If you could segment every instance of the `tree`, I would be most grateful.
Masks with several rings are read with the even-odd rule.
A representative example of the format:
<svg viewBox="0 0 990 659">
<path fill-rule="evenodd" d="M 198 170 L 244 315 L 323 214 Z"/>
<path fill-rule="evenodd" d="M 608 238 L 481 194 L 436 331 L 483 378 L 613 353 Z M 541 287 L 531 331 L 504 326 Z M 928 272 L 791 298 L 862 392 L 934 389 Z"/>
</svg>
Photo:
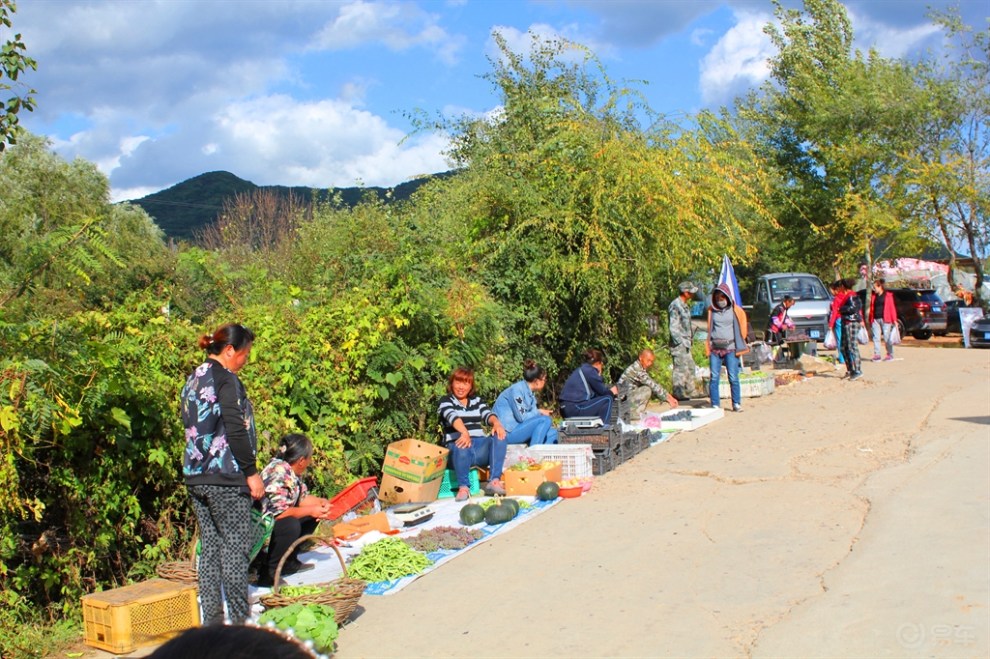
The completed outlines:
<svg viewBox="0 0 990 659">
<path fill-rule="evenodd" d="M 956 253 L 963 248 L 973 257 L 976 278 L 975 292 L 983 306 L 990 302 L 983 296 L 984 264 L 990 239 L 990 31 L 972 32 L 971 28 L 962 24 L 957 12 L 937 13 L 932 16 L 946 31 L 950 47 L 941 66 L 929 62 L 918 68 L 919 83 L 924 90 L 924 122 L 917 128 L 919 148 L 907 155 L 908 180 L 905 189 L 907 200 L 950 254 L 950 285 L 956 286 Z"/>
<path fill-rule="evenodd" d="M 79 159 L 69 163 L 52 152 L 46 139 L 26 133 L 15 145 L 0 154 L 0 189 L 4 190 L 0 205 L 0 307 L 9 313 L 8 318 L 19 317 L 10 310 L 16 301 L 25 315 L 72 311 L 95 303 L 113 300 L 128 288 L 120 285 L 125 280 L 147 284 L 159 279 L 163 270 L 169 268 L 161 232 L 143 210 L 128 205 L 116 206 L 109 203 L 109 183 L 93 164 Z"/>
<path fill-rule="evenodd" d="M 615 363 L 647 335 L 646 321 L 677 279 L 695 270 L 699 262 L 717 263 L 723 252 L 745 256 L 755 249 L 753 223 L 770 221 L 762 205 L 762 175 L 752 154 L 725 123 L 711 116 L 698 117 L 698 129 L 687 132 L 658 120 L 653 130 L 641 130 L 637 116 L 654 117 L 634 90 L 616 85 L 589 51 L 571 42 L 534 40 L 529 54 L 511 53 L 502 37 L 495 35 L 500 52 L 488 77 L 503 103 L 496 117 L 470 117 L 440 125 L 452 134 L 452 157 L 463 169 L 451 185 L 446 213 L 459 217 L 474 246 L 463 258 L 476 265 L 489 291 L 515 313 L 515 327 L 524 344 L 551 357 L 552 364 L 569 370 L 582 350 L 594 344 L 616 357 Z"/>
<path fill-rule="evenodd" d="M 911 127 L 919 125 L 923 112 L 918 106 L 919 91 L 907 64 L 852 50 L 853 31 L 844 7 L 836 0 L 805 0 L 803 10 L 786 10 L 775 0 L 775 14 L 781 26 L 769 24 L 765 29 L 779 53 L 771 60 L 771 81 L 738 105 L 739 116 L 761 153 L 774 167 L 778 183 L 772 200 L 791 246 L 789 256 L 800 266 L 822 271 L 830 268 L 838 275 L 862 259 L 871 265 L 880 250 L 916 249 L 921 238 L 918 220 L 897 203 L 901 182 L 901 154 L 913 148 Z"/>
<path fill-rule="evenodd" d="M 36 70 L 38 65 L 33 59 L 25 55 L 26 48 L 19 33 L 0 44 L 0 93 L 19 89 L 24 90 L 20 93 L 15 93 L 5 101 L 0 100 L 0 153 L 4 150 L 7 144 L 14 144 L 20 130 L 18 114 L 22 110 L 33 111 L 35 107 L 34 91 L 18 82 L 19 76 L 29 69 Z M 16 13 L 16 4 L 11 0 L 0 0 L 0 28 L 12 28 L 11 14 Z M 4 78 L 10 81 L 4 83 Z"/>
</svg>

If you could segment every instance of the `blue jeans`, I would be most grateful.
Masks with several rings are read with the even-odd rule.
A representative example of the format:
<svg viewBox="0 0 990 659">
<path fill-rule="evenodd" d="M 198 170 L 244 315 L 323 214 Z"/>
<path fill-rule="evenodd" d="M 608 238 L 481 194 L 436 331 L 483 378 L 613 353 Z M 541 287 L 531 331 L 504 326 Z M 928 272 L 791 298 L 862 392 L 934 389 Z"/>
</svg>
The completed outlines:
<svg viewBox="0 0 990 659">
<path fill-rule="evenodd" d="M 500 479 L 504 465 L 507 449 L 507 442 L 494 436 L 482 436 L 480 437 L 472 437 L 472 446 L 465 449 L 458 448 L 455 442 L 448 442 L 447 447 L 450 451 L 450 459 L 458 481 L 458 487 L 470 487 L 470 469 L 475 466 L 489 467 L 490 475 L 490 480 Z"/>
<path fill-rule="evenodd" d="M 541 413 L 524 421 L 506 434 L 506 444 L 527 444 L 533 445 L 546 444 L 555 444 L 558 440 L 558 432 L 553 426 L 551 418 Z"/>
<path fill-rule="evenodd" d="M 596 416 L 600 417 L 605 425 L 609 425 L 611 418 L 611 409 L 613 397 L 609 395 L 607 396 L 599 396 L 583 402 L 567 402 L 562 404 L 561 409 L 563 418 L 580 417 L 592 417 Z"/>
<path fill-rule="evenodd" d="M 845 361 L 845 359 L 842 350 L 842 322 L 840 318 L 835 324 L 834 330 L 837 344 L 837 362 L 842 365 Z"/>
<path fill-rule="evenodd" d="M 724 363 L 726 368 L 730 385 L 731 398 L 734 406 L 741 405 L 741 389 L 739 375 L 741 363 L 739 358 L 733 350 L 722 357 L 712 352 L 709 357 L 710 376 L 709 391 L 711 403 L 715 408 L 720 406 L 719 386 L 721 369 Z"/>
</svg>

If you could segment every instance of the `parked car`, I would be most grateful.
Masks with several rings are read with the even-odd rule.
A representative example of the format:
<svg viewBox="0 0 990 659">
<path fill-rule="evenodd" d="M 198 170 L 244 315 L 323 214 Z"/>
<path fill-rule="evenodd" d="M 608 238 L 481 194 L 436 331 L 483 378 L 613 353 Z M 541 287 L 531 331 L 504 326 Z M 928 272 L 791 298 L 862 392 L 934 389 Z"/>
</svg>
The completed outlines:
<svg viewBox="0 0 990 659">
<path fill-rule="evenodd" d="M 947 331 L 947 311 L 944 303 L 934 290 L 928 289 L 889 289 L 895 297 L 899 329 L 902 336 L 908 334 L 917 339 L 925 340 L 930 339 L 933 333 L 943 333 Z"/>
<path fill-rule="evenodd" d="M 795 301 L 788 314 L 794 323 L 796 332 L 808 335 L 814 341 L 823 341 L 827 330 L 828 318 L 832 296 L 822 281 L 816 275 L 805 273 L 772 273 L 759 276 L 757 280 L 752 306 L 749 310 L 749 317 L 754 333 L 764 333 L 769 324 L 770 313 L 775 306 L 783 301 L 784 295 L 790 295 Z"/>
<path fill-rule="evenodd" d="M 970 346 L 975 347 L 990 348 L 990 316 L 984 316 L 973 323 L 970 329 Z"/>
<path fill-rule="evenodd" d="M 944 335 L 947 331 L 947 306 L 932 289 L 889 289 L 894 296 L 898 320 L 898 329 L 902 336 L 910 335 L 917 339 L 928 340 L 934 334 Z M 864 306 L 864 317 L 868 316 L 864 305 L 868 304 L 865 289 L 857 292 Z"/>
</svg>

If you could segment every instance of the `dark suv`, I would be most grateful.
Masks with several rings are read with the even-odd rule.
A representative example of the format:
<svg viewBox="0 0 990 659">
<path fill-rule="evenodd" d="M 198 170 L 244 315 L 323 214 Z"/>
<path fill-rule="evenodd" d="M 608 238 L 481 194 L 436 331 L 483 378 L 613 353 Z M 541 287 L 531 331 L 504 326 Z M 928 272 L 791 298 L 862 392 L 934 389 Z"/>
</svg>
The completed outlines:
<svg viewBox="0 0 990 659">
<path fill-rule="evenodd" d="M 934 334 L 944 335 L 947 331 L 947 306 L 932 289 L 887 289 L 894 295 L 898 321 L 898 329 L 902 336 L 909 334 L 917 339 L 928 340 Z M 865 308 L 867 303 L 865 292 L 861 289 L 858 293 Z M 864 318 L 868 315 L 864 307 Z"/>
<path fill-rule="evenodd" d="M 944 334 L 947 330 L 947 309 L 941 298 L 932 289 L 889 289 L 895 297 L 899 329 L 902 335 L 909 333 L 915 338 L 925 340 L 930 339 L 933 333 Z"/>
</svg>

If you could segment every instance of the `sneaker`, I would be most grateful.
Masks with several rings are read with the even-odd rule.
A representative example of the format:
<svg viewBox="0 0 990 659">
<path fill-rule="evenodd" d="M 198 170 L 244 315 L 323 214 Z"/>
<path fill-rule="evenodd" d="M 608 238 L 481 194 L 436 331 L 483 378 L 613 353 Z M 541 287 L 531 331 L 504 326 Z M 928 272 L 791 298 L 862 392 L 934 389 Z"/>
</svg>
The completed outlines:
<svg viewBox="0 0 990 659">
<path fill-rule="evenodd" d="M 315 568 L 315 564 L 311 563 L 304 563 L 296 559 L 288 559 L 283 566 L 281 574 L 284 575 L 291 575 L 311 570 Z"/>
<path fill-rule="evenodd" d="M 874 354 L 872 358 L 873 363 L 874 362 L 878 362 L 881 361 L 881 356 L 878 354 Z"/>
<path fill-rule="evenodd" d="M 470 490 L 468 486 L 460 487 L 455 497 L 455 502 L 462 502 L 467 501 L 470 497 Z"/>
<path fill-rule="evenodd" d="M 884 357 L 883 361 L 893 361 L 894 357 L 891 355 L 886 355 L 888 356 Z"/>
<path fill-rule="evenodd" d="M 862 376 L 862 372 L 855 372 L 849 376 L 851 381 L 860 379 Z"/>
<path fill-rule="evenodd" d="M 273 578 L 266 569 L 265 571 L 259 573 L 257 580 L 255 585 L 260 588 L 272 588 L 274 584 Z"/>
<path fill-rule="evenodd" d="M 741 404 L 737 405 L 734 404 L 732 408 L 733 413 L 734 412 L 738 412 L 740 413 L 744 411 L 742 406 Z"/>
<path fill-rule="evenodd" d="M 488 482 L 484 488 L 485 495 L 492 496 L 498 495 L 501 496 L 506 496 L 506 491 L 500 480 L 496 479 Z"/>
</svg>

